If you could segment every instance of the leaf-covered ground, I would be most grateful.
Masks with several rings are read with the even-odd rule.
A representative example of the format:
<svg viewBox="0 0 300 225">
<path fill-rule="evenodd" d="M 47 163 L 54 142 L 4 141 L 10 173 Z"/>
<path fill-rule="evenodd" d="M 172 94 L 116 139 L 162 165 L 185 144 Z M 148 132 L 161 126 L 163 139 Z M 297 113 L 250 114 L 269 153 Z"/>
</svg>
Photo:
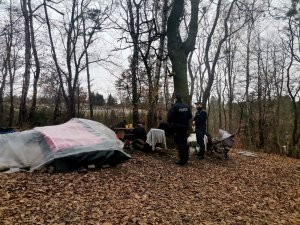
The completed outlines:
<svg viewBox="0 0 300 225">
<path fill-rule="evenodd" d="M 187 167 L 181 167 L 174 164 L 177 153 L 173 150 L 161 150 L 151 154 L 144 154 L 140 152 L 133 152 L 130 160 L 116 167 L 79 173 L 78 172 L 58 174 L 40 173 L 26 173 L 0 174 L 0 224 L 106 224 L 202 224 L 300 224 L 300 160 L 266 154 L 258 153 L 257 157 L 249 157 L 238 154 L 238 150 L 231 150 L 229 160 L 223 161 L 214 157 L 199 161 L 192 155 Z"/>
</svg>

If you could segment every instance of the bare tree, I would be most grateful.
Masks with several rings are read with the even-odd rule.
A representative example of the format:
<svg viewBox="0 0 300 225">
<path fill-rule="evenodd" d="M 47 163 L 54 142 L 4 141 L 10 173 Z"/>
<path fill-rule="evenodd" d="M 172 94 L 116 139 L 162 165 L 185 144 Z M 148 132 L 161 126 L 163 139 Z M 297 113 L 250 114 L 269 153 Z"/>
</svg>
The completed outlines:
<svg viewBox="0 0 300 225">
<path fill-rule="evenodd" d="M 30 82 L 30 78 L 31 58 L 31 45 L 30 24 L 30 16 L 28 10 L 28 1 L 26 0 L 21 0 L 21 6 L 24 19 L 24 31 L 25 37 L 24 35 L 25 49 L 25 67 L 23 76 L 23 80 L 22 91 L 19 110 L 19 125 L 22 127 L 24 123 L 27 119 L 27 104 L 26 106 L 27 96 Z"/>
<path fill-rule="evenodd" d="M 288 38 L 289 38 L 288 47 L 289 53 L 290 51 L 291 58 L 287 68 L 287 87 L 288 93 L 292 101 L 294 116 L 292 138 L 292 143 L 293 147 L 297 147 L 296 146 L 299 142 L 300 137 L 300 133 L 298 129 L 298 120 L 300 119 L 299 112 L 299 107 L 297 103 L 297 98 L 299 102 L 300 84 L 299 79 L 297 79 L 293 80 L 292 77 L 291 72 L 292 74 L 291 69 L 295 59 L 299 64 L 300 60 L 300 58 L 296 53 L 295 48 L 296 40 L 295 42 L 296 37 L 299 41 L 299 36 L 297 36 L 299 33 L 299 20 L 294 20 L 294 18 L 293 17 L 289 17 L 288 22 L 288 29 L 289 33 Z"/>
<path fill-rule="evenodd" d="M 140 10 L 142 5 L 144 1 L 140 0 L 139 2 L 128 0 L 127 1 L 127 8 L 128 10 L 127 15 L 128 19 L 127 21 L 128 31 L 129 31 L 132 42 L 133 48 L 133 52 L 130 64 L 131 77 L 132 83 L 131 82 L 132 90 L 132 94 L 133 116 L 133 124 L 135 125 L 137 124 L 139 120 L 138 105 L 139 101 L 138 88 L 137 84 L 138 80 L 138 74 L 139 52 L 139 47 L 140 25 Z"/>
<path fill-rule="evenodd" d="M 129 1 L 127 0 L 125 5 L 121 0 L 122 11 L 126 13 L 126 17 L 121 16 L 126 25 L 127 26 L 123 26 L 114 21 L 118 29 L 122 31 L 123 35 L 126 34 L 123 38 L 132 50 L 132 54 L 130 57 L 130 75 L 129 77 L 131 81 L 129 85 L 121 85 L 118 81 L 119 87 L 123 86 L 131 97 L 133 109 L 133 122 L 134 124 L 138 122 L 138 109 L 144 97 L 144 92 L 147 91 L 147 101 L 149 110 L 147 116 L 147 127 L 155 126 L 157 121 L 157 106 L 159 97 L 158 95 L 160 84 L 160 80 L 162 68 L 162 62 L 165 57 L 165 39 L 167 10 L 167 0 L 160 3 L 160 1 L 154 0 Z M 127 33 L 130 37 L 130 39 L 126 38 Z M 129 93 L 128 87 L 132 88 Z M 124 75 L 129 73 L 123 73 L 123 79 Z"/>
<path fill-rule="evenodd" d="M 168 7 L 168 0 L 164 0 L 163 2 L 161 14 L 161 25 L 160 27 L 158 23 L 159 19 L 157 15 L 160 11 L 158 10 L 158 6 L 159 2 L 155 2 L 155 21 L 159 34 L 158 32 L 159 38 L 159 45 L 158 47 L 154 73 L 152 73 L 153 75 L 148 79 L 149 85 L 149 109 L 147 117 L 148 117 L 147 123 L 147 127 L 152 127 L 156 125 L 157 119 L 157 108 L 159 96 L 159 83 L 161 76 L 162 67 L 162 63 L 165 57 L 165 46 L 166 34 L 165 36 L 166 30 L 167 21 Z M 154 79 L 152 83 L 152 76 L 153 76 Z"/>
<path fill-rule="evenodd" d="M 34 78 L 33 83 L 33 89 L 32 104 L 29 111 L 28 120 L 32 122 L 34 118 L 35 110 L 36 112 L 37 100 L 37 93 L 38 83 L 40 76 L 40 71 L 41 71 L 40 67 L 40 63 L 36 45 L 34 25 L 33 22 L 33 17 L 34 17 L 33 13 L 31 0 L 28 0 L 28 8 L 30 28 L 31 45 L 34 58 L 35 66 Z"/>
<path fill-rule="evenodd" d="M 7 28 L 5 36 L 6 38 L 7 52 L 9 56 L 7 63 L 7 70 L 9 75 L 9 79 L 7 80 L 9 87 L 7 88 L 9 91 L 9 105 L 8 122 L 8 126 L 13 126 L 15 117 L 15 97 L 14 88 L 16 76 L 16 71 L 20 69 L 23 65 L 19 56 L 21 50 L 24 46 L 24 37 L 21 31 L 23 28 L 20 18 L 22 17 L 20 9 L 13 5 L 13 1 L 10 0 L 8 8 L 9 19 L 8 21 Z"/>
<path fill-rule="evenodd" d="M 225 43 L 225 56 L 226 66 L 225 73 L 227 76 L 228 96 L 228 130 L 232 132 L 233 132 L 233 108 L 234 94 L 235 88 L 236 74 L 234 71 L 234 65 L 235 67 L 234 61 L 236 56 L 237 48 L 237 37 L 233 36 L 229 36 Z M 230 29 L 230 33 L 232 33 L 233 26 L 230 26 L 229 31 Z"/>
<path fill-rule="evenodd" d="M 3 61 L 2 65 L 0 69 L 2 77 L 0 87 L 0 123 L 3 127 L 4 119 L 4 112 L 3 99 L 4 91 L 6 84 L 7 77 L 9 70 L 9 65 L 8 65 L 11 58 L 12 39 L 12 35 L 11 28 L 10 26 L 7 26 L 7 32 L 4 33 L 5 39 L 5 50 L 4 52 L 2 61 Z"/>
<path fill-rule="evenodd" d="M 229 21 L 232 16 L 232 12 L 235 6 L 238 8 L 243 7 L 243 4 L 239 4 L 237 0 L 233 0 L 230 4 L 225 6 L 226 11 L 225 11 L 223 23 L 223 35 L 216 45 L 216 50 L 211 57 L 210 53 L 212 45 L 212 41 L 216 31 L 217 25 L 219 21 L 221 15 L 222 5 L 222 0 L 218 0 L 214 21 L 211 29 L 208 35 L 206 43 L 205 52 L 205 63 L 208 75 L 208 82 L 203 95 L 203 102 L 205 106 L 210 96 L 210 93 L 212 88 L 215 75 L 216 67 L 217 63 L 219 59 L 222 47 L 227 38 L 231 36 L 236 33 L 243 28 L 245 24 L 248 19 L 246 18 L 233 30 L 229 30 Z"/>
<path fill-rule="evenodd" d="M 62 93 L 67 107 L 68 117 L 69 118 L 75 117 L 76 113 L 76 92 L 78 88 L 79 80 L 79 76 L 82 71 L 86 69 L 87 64 L 95 63 L 102 60 L 98 59 L 91 61 L 86 57 L 87 51 L 93 41 L 93 37 L 95 33 L 101 30 L 101 22 L 103 23 L 107 17 L 105 16 L 101 18 L 97 15 L 102 13 L 102 11 L 97 9 L 89 11 L 88 6 L 91 1 L 80 4 L 80 0 L 72 0 L 70 7 L 66 7 L 66 12 L 61 12 L 46 1 L 44 1 L 44 6 L 45 18 L 48 30 L 49 37 L 53 59 L 57 72 L 60 83 Z M 63 47 L 62 56 L 57 55 L 58 50 L 53 41 L 53 30 L 49 16 L 48 8 L 63 16 L 63 20 L 68 20 L 68 22 L 64 21 L 55 26 L 58 29 L 56 30 L 61 36 L 61 43 Z M 86 20 L 82 23 L 82 19 L 87 15 L 94 19 L 92 25 L 90 25 L 85 41 L 81 39 L 83 35 L 82 30 L 82 24 L 86 25 Z M 60 63 L 59 57 L 63 57 L 66 67 L 64 63 Z M 105 8 L 104 11 L 107 16 L 107 11 Z M 65 14 L 69 16 L 65 19 Z M 87 31 L 87 27 L 85 27 L 85 31 Z"/>
<path fill-rule="evenodd" d="M 109 14 L 111 12 L 111 8 L 107 6 L 102 11 L 101 13 L 99 9 L 89 9 L 89 5 L 91 4 L 91 0 L 87 0 L 89 1 L 81 1 L 82 22 L 83 36 L 84 45 L 85 53 L 85 62 L 87 77 L 87 82 L 88 94 L 89 104 L 90 118 L 93 118 L 93 104 L 91 98 L 92 93 L 91 88 L 91 82 L 90 65 L 90 61 L 89 48 L 93 41 L 94 43 L 94 36 L 103 29 L 102 27 L 106 20 L 108 20 Z"/>
<path fill-rule="evenodd" d="M 174 84 L 174 92 L 181 94 L 183 99 L 186 103 L 190 103 L 191 99 L 189 95 L 188 83 L 187 74 L 187 60 L 190 53 L 194 48 L 198 30 L 198 17 L 199 5 L 200 1 L 196 0 L 190 1 L 191 7 L 191 16 L 189 26 L 189 28 L 186 39 L 183 42 L 182 37 L 180 30 L 180 26 L 182 19 L 184 15 L 184 1 L 180 0 L 174 0 L 172 6 L 170 14 L 168 18 L 167 25 L 168 49 L 168 54 L 172 63 L 172 72 Z"/>
</svg>

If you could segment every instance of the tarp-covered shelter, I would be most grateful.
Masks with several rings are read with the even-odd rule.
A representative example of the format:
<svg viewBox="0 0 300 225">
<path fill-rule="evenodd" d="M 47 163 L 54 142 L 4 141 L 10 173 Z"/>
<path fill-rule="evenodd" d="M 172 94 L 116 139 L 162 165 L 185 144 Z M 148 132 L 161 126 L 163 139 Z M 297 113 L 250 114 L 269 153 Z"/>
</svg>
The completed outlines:
<svg viewBox="0 0 300 225">
<path fill-rule="evenodd" d="M 103 165 L 116 165 L 130 158 L 128 154 L 123 151 L 123 143 L 118 139 L 113 131 L 104 125 L 95 121 L 84 119 L 75 118 L 63 124 L 53 126 L 37 127 L 31 130 L 0 135 L 0 170 L 8 169 L 13 170 L 20 168 L 26 168 L 30 171 L 36 170 L 44 166 L 53 166 L 55 171 L 71 171 L 84 166 L 93 165 L 100 168 Z"/>
</svg>

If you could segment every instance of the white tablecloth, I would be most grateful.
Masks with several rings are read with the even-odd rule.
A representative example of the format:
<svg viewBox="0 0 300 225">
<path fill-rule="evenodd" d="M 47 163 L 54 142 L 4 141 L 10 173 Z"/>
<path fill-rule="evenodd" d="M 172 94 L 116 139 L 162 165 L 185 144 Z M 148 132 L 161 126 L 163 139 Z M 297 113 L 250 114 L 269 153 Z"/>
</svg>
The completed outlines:
<svg viewBox="0 0 300 225">
<path fill-rule="evenodd" d="M 152 146 L 152 149 L 154 152 L 156 144 L 162 144 L 166 149 L 167 147 L 166 142 L 165 131 L 160 129 L 155 129 L 153 128 L 148 132 L 147 137 L 147 143 Z"/>
</svg>

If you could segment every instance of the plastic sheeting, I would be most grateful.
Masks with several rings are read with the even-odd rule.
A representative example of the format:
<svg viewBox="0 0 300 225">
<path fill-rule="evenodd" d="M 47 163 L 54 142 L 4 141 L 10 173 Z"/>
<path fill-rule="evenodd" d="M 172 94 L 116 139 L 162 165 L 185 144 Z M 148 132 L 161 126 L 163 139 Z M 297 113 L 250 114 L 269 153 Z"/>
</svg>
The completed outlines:
<svg viewBox="0 0 300 225">
<path fill-rule="evenodd" d="M 219 134 L 218 141 L 222 141 L 224 145 L 228 147 L 232 147 L 234 144 L 234 142 L 233 135 L 222 129 L 219 129 Z"/>
<path fill-rule="evenodd" d="M 54 126 L 38 127 L 34 128 L 33 130 L 0 135 L 0 170 L 4 168 L 14 169 L 15 168 L 28 168 L 30 172 L 40 168 L 43 166 L 51 164 L 55 166 L 57 171 L 65 171 L 72 170 L 78 167 L 92 164 L 99 166 L 106 164 L 111 164 L 115 165 L 124 161 L 131 157 L 123 151 L 123 143 L 118 139 L 113 131 L 101 123 L 85 119 L 74 118 L 63 124 Z"/>
<path fill-rule="evenodd" d="M 226 131 L 222 129 L 219 129 L 219 134 L 217 139 L 214 140 L 219 143 L 224 142 L 224 145 L 228 147 L 232 147 L 234 144 L 233 135 Z M 190 148 L 191 149 L 195 149 L 193 148 L 199 147 L 196 137 L 196 133 L 191 133 L 187 140 L 187 143 Z M 204 140 L 205 150 L 207 150 L 208 139 L 207 135 L 204 135 Z"/>
</svg>

